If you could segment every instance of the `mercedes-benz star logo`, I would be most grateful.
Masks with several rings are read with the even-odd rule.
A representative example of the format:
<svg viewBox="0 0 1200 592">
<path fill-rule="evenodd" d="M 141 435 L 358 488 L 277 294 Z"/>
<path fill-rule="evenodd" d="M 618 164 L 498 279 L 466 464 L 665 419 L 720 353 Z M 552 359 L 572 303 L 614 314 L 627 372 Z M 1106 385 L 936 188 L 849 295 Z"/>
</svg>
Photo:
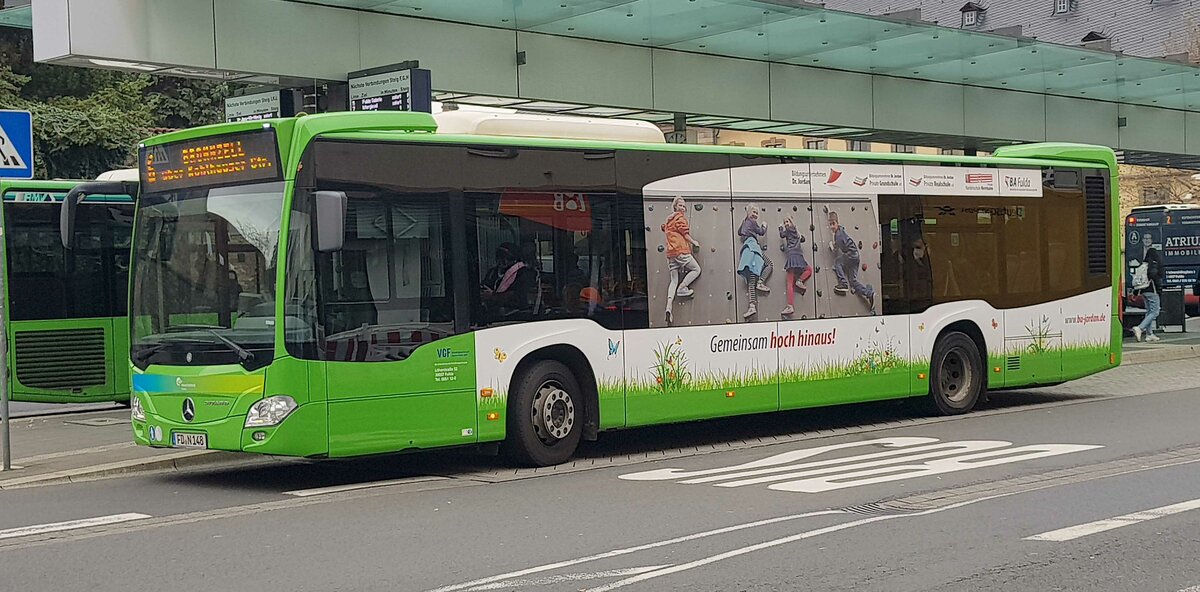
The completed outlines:
<svg viewBox="0 0 1200 592">
<path fill-rule="evenodd" d="M 189 397 L 184 400 L 182 408 L 182 416 L 185 422 L 191 422 L 195 417 L 195 406 L 193 400 Z"/>
</svg>

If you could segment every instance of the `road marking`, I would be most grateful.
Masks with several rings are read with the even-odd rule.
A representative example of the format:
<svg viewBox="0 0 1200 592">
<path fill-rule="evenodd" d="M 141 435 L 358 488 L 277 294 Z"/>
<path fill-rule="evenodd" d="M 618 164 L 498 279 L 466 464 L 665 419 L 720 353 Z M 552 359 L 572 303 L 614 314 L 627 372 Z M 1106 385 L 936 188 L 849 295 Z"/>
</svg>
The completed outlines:
<svg viewBox="0 0 1200 592">
<path fill-rule="evenodd" d="M 1011 442 L 992 440 L 940 442 L 935 438 L 885 438 L 790 451 L 755 461 L 727 467 L 695 471 L 676 469 L 663 469 L 620 475 L 619 479 L 640 481 L 659 480 L 677 480 L 683 484 L 712 484 L 718 487 L 737 487 L 768 484 L 768 489 L 793 492 L 814 493 L 998 465 L 1101 448 L 1097 445 L 1050 444 L 1013 447 Z M 824 460 L 796 463 L 825 453 L 862 446 L 879 446 L 899 449 Z"/>
<path fill-rule="evenodd" d="M 127 513 L 69 521 L 36 525 L 0 530 L 0 540 L 75 529 L 107 525 L 149 518 L 149 515 L 137 513 Z"/>
<path fill-rule="evenodd" d="M 746 523 L 715 529 L 641 545 L 613 550 L 575 559 L 552 563 L 479 579 L 468 582 L 440 587 L 429 592 L 455 592 L 524 576 L 588 562 L 595 561 L 661 547 L 772 524 L 810 517 L 840 514 L 847 514 L 842 510 L 825 510 L 785 516 Z"/>
<path fill-rule="evenodd" d="M 298 497 L 305 497 L 374 488 L 413 483 L 443 480 L 449 479 L 448 477 L 436 476 L 419 476 L 343 485 L 287 491 L 282 494 Z"/>
<path fill-rule="evenodd" d="M 670 567 L 669 565 L 644 566 L 643 567 L 616 569 L 603 571 L 589 572 L 525 579 L 511 580 L 481 585 L 467 589 L 466 592 L 479 592 L 495 590 L 507 590 L 522 589 L 537 586 L 548 586 L 568 582 L 573 582 L 636 575 Z"/>
<path fill-rule="evenodd" d="M 1193 586 L 1183 589 L 1182 589 L 1177 592 L 1200 592 L 1200 585 L 1195 585 L 1197 586 Z"/>
<path fill-rule="evenodd" d="M 1050 531 L 1025 538 L 1025 540 L 1063 542 L 1114 529 L 1191 510 L 1200 508 L 1200 499 L 1188 501 L 1152 509 Z"/>
</svg>

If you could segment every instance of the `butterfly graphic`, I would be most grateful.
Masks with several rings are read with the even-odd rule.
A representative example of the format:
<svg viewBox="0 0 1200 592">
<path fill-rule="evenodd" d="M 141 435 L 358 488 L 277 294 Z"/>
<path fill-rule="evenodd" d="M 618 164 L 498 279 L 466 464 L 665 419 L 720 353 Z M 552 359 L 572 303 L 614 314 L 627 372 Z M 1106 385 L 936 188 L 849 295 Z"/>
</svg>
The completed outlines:
<svg viewBox="0 0 1200 592">
<path fill-rule="evenodd" d="M 620 341 L 615 342 L 611 339 L 608 339 L 608 353 L 609 357 L 615 356 L 617 353 L 620 345 Z"/>
<path fill-rule="evenodd" d="M 507 358 L 507 354 L 499 348 L 494 348 L 494 356 L 497 361 L 503 363 Z"/>
</svg>

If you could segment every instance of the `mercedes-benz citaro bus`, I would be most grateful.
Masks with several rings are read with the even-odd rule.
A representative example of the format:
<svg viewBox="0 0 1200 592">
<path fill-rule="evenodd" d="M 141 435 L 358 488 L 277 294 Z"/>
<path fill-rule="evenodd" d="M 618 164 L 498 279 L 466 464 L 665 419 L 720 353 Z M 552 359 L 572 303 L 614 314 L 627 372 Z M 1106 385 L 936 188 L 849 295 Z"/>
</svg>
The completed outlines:
<svg viewBox="0 0 1200 592">
<path fill-rule="evenodd" d="M 923 396 L 934 413 L 957 414 L 969 411 L 986 391 L 1071 380 L 1116 366 L 1120 360 L 1115 154 L 1107 148 L 1065 144 L 1012 145 L 988 157 L 929 156 L 666 144 L 660 129 L 646 122 L 454 111 L 437 115 L 398 112 L 342 113 L 204 127 L 157 136 L 140 146 L 141 190 L 135 222 L 131 305 L 134 438 L 143 446 L 204 448 L 308 457 L 341 457 L 496 442 L 520 464 L 549 465 L 568 460 L 580 442 L 603 430 L 873 400 Z"/>
<path fill-rule="evenodd" d="M 61 203 L 68 194 L 85 195 L 77 190 L 100 185 L 97 181 L 0 180 L 0 193 L 3 197 L 3 246 L 5 253 L 5 328 L 12 400 L 54 403 L 111 401 L 126 402 L 130 396 L 128 353 L 129 347 L 126 295 L 137 175 L 136 169 L 105 172 L 97 180 L 105 182 L 106 191 L 89 192 L 78 210 L 78 223 L 74 228 L 76 248 L 68 251 L 60 241 L 59 226 Z"/>
</svg>

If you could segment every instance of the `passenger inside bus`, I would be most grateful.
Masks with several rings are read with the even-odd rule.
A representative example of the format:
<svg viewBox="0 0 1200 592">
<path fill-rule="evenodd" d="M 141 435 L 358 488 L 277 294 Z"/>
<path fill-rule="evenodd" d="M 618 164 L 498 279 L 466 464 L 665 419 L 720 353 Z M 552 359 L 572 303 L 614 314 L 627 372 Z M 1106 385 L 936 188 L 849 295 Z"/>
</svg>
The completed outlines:
<svg viewBox="0 0 1200 592">
<path fill-rule="evenodd" d="M 537 272 L 522 255 L 519 247 L 513 243 L 505 242 L 498 246 L 495 252 L 496 265 L 485 274 L 481 289 L 481 299 L 493 318 L 498 319 L 522 312 L 534 312 L 530 303 L 530 296 L 537 284 Z"/>
</svg>

